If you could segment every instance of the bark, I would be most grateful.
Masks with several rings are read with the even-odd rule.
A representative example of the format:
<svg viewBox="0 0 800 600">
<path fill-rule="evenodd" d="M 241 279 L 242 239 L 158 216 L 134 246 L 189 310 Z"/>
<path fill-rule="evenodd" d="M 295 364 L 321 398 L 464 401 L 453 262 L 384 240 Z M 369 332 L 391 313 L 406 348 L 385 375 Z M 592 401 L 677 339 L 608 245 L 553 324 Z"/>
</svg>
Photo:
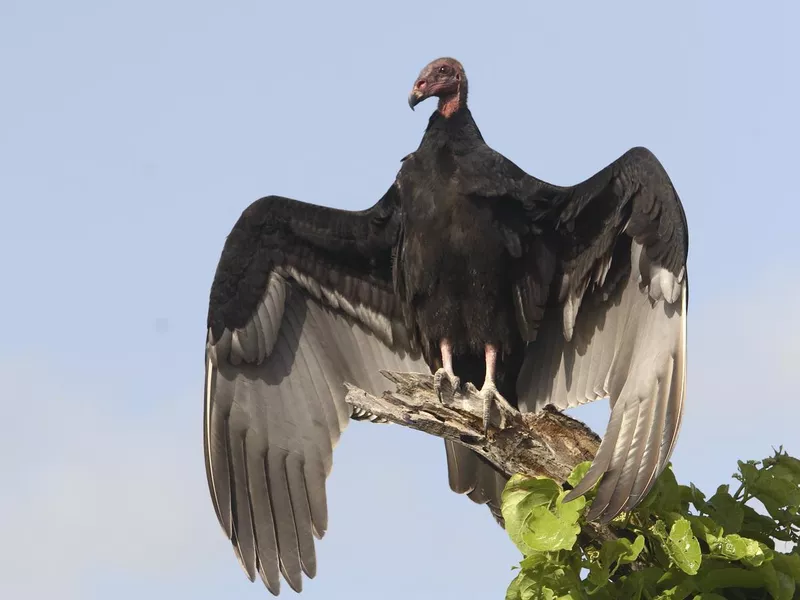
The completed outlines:
<svg viewBox="0 0 800 600">
<path fill-rule="evenodd" d="M 485 436 L 483 428 L 483 401 L 478 395 L 457 392 L 451 403 L 441 401 L 433 388 L 433 376 L 426 374 L 381 371 L 382 375 L 397 385 L 395 392 L 385 392 L 382 397 L 377 397 L 348 384 L 346 400 L 355 410 L 354 418 L 393 423 L 421 431 L 439 437 L 459 442 L 483 456 L 509 477 L 516 473 L 532 476 L 548 476 L 562 483 L 579 462 L 593 459 L 601 439 L 582 423 L 550 407 L 536 414 L 516 412 L 507 419 L 502 429 L 498 428 L 499 415 L 493 409 L 491 424 Z"/>
<path fill-rule="evenodd" d="M 582 423 L 551 407 L 534 414 L 516 412 L 507 416 L 501 429 L 499 411 L 493 409 L 488 430 L 484 435 L 482 398 L 468 391 L 456 394 L 450 402 L 442 402 L 433 388 L 433 376 L 428 374 L 381 371 L 382 375 L 396 385 L 396 392 L 387 391 L 379 398 L 347 383 L 346 401 L 354 408 L 353 419 L 393 423 L 465 445 L 484 457 L 509 477 L 517 473 L 529 476 L 548 476 L 563 484 L 569 474 L 580 462 L 593 460 L 601 440 L 597 435 Z M 585 523 L 580 538 L 582 542 L 598 544 L 617 537 L 609 526 L 596 523 Z"/>
</svg>

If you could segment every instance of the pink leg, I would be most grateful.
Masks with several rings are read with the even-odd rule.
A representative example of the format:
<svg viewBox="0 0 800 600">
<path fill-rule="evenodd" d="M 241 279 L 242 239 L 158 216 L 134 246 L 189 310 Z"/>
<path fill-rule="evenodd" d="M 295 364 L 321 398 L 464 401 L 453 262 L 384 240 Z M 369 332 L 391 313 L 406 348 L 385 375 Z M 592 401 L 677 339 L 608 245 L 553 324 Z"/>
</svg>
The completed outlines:
<svg viewBox="0 0 800 600">
<path fill-rule="evenodd" d="M 453 365 L 452 346 L 450 342 L 447 338 L 443 338 L 440 343 L 440 348 L 443 365 L 443 367 L 449 375 L 454 376 Z"/>
<path fill-rule="evenodd" d="M 504 428 L 507 420 L 518 414 L 517 410 L 509 404 L 497 390 L 495 382 L 498 351 L 497 347 L 492 344 L 485 344 L 485 351 L 486 375 L 482 389 L 478 391 L 473 384 L 468 384 L 467 388 L 468 392 L 480 396 L 483 400 L 483 407 L 484 429 L 487 432 L 490 421 L 490 416 L 492 404 L 496 405 L 500 413 L 500 429 Z"/>
<path fill-rule="evenodd" d="M 497 349 L 493 344 L 486 344 L 485 349 L 486 372 L 484 386 L 488 384 L 494 385 L 496 373 Z"/>
<path fill-rule="evenodd" d="M 447 338 L 440 340 L 440 349 L 442 360 L 443 368 L 437 370 L 434 374 L 434 388 L 439 396 L 440 400 L 444 401 L 447 395 L 451 401 L 455 393 L 460 386 L 460 379 L 454 374 L 453 367 L 453 361 L 452 344 Z M 444 379 L 447 379 L 450 386 L 450 391 L 445 391 L 442 386 Z"/>
</svg>

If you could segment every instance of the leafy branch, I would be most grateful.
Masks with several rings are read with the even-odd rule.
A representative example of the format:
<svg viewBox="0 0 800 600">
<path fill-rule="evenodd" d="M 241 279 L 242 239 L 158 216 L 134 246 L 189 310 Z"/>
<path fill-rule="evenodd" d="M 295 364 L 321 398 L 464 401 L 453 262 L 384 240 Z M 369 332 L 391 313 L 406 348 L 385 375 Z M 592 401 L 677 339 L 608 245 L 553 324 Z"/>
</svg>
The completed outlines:
<svg viewBox="0 0 800 600">
<path fill-rule="evenodd" d="M 670 467 L 662 474 L 653 491 L 637 509 L 619 517 L 610 524 L 616 538 L 602 543 L 578 543 L 577 532 L 586 525 L 583 518 L 584 508 L 595 492 L 564 505 L 562 488 L 552 479 L 516 476 L 510 480 L 503 494 L 503 514 L 509 535 L 524 555 L 518 574 L 507 590 L 506 600 L 661 599 L 741 600 L 762 599 L 789 600 L 800 597 L 800 555 L 797 551 L 779 552 L 775 541 L 797 543 L 800 523 L 800 461 L 779 450 L 772 457 L 759 461 L 740 462 L 736 478 L 742 485 L 732 496 L 727 485 L 721 485 L 709 499 L 693 485 L 678 485 Z M 570 483 L 578 482 L 590 463 L 583 463 L 570 475 Z M 770 516 L 762 515 L 747 503 L 752 500 L 761 501 Z M 632 563 L 639 565 L 635 570 L 623 568 Z"/>
</svg>

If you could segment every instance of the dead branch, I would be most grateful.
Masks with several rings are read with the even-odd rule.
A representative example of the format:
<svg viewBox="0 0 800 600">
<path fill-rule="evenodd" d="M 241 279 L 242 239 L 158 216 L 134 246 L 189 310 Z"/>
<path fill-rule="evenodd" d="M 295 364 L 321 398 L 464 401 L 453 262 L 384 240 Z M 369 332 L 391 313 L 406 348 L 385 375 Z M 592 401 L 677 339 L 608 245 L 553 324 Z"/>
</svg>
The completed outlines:
<svg viewBox="0 0 800 600">
<path fill-rule="evenodd" d="M 493 424 L 498 420 L 493 412 L 492 424 L 484 437 L 482 420 L 483 402 L 478 396 L 457 392 L 451 403 L 442 403 L 433 388 L 433 376 L 426 374 L 381 371 L 382 375 L 397 385 L 397 392 L 386 391 L 380 398 L 348 384 L 346 400 L 359 413 L 363 412 L 373 416 L 373 420 L 391 422 L 465 445 L 484 457 L 509 477 L 516 473 L 531 476 L 548 476 L 562 483 L 579 462 L 593 459 L 601 439 L 582 423 L 554 409 L 549 408 L 535 414 L 518 412 L 500 429 Z"/>
<path fill-rule="evenodd" d="M 346 401 L 354 408 L 353 419 L 390 422 L 463 444 L 482 456 L 509 477 L 517 473 L 529 476 L 547 476 L 563 483 L 574 468 L 581 462 L 593 459 L 599 447 L 601 438 L 582 423 L 555 409 L 549 407 L 538 413 L 517 413 L 506 420 L 504 429 L 497 428 L 498 415 L 493 411 L 491 424 L 485 436 L 483 430 L 483 400 L 473 394 L 457 392 L 451 403 L 443 403 L 433 389 L 433 375 L 427 374 L 381 371 L 382 375 L 396 385 L 396 392 L 387 391 L 379 398 L 347 383 Z M 596 523 L 586 523 L 580 536 L 583 543 L 593 543 L 600 546 L 603 542 L 617 537 L 609 526 Z"/>
</svg>

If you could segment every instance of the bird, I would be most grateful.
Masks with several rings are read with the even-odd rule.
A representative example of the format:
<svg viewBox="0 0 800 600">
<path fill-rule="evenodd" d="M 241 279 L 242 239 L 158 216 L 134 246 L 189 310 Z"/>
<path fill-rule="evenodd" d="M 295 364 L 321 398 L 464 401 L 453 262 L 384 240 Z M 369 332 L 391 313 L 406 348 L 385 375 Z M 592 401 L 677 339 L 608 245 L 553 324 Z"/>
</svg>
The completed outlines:
<svg viewBox="0 0 800 600">
<path fill-rule="evenodd" d="M 565 498 L 568 502 L 598 485 L 586 517 L 604 522 L 639 505 L 670 460 L 681 424 L 685 403 L 688 287 L 688 229 L 684 207 L 663 165 L 651 151 L 637 145 L 581 183 L 563 187 L 535 178 L 486 143 L 467 104 L 468 82 L 462 63 L 445 56 L 426 65 L 415 79 L 407 101 L 412 110 L 429 97 L 438 99 L 417 149 L 404 157 L 390 188 L 370 207 L 352 212 L 273 195 L 261 198 L 246 207 L 225 240 L 210 290 L 205 354 L 204 455 L 210 495 L 219 522 L 249 580 L 259 577 L 274 596 L 280 594 L 281 576 L 296 593 L 317 571 L 315 542 L 328 528 L 326 481 L 332 467 L 333 450 L 350 419 L 375 419 L 345 403 L 345 381 L 378 396 L 390 386 L 379 370 L 431 373 L 442 402 L 450 402 L 456 390 L 467 390 L 483 399 L 485 425 L 490 410 L 534 412 L 550 405 L 562 410 L 607 397 L 611 408 L 607 429 L 589 471 Z M 502 526 L 501 495 L 508 477 L 464 445 L 444 441 L 450 489 L 488 507 Z"/>
</svg>

